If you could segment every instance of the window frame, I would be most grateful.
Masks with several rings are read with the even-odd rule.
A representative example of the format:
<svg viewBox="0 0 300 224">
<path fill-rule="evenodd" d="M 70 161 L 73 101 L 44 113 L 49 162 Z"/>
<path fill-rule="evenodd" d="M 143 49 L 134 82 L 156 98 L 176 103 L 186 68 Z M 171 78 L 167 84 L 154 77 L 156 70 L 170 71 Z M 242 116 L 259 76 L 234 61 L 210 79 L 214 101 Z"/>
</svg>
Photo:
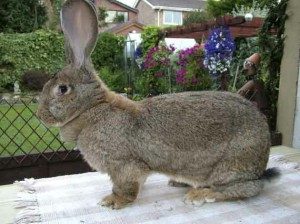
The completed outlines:
<svg viewBox="0 0 300 224">
<path fill-rule="evenodd" d="M 127 14 L 127 16 L 124 15 L 124 22 L 128 22 L 129 20 L 129 13 L 128 11 L 112 10 L 107 10 L 107 14 L 109 12 L 114 12 L 115 15 L 113 19 L 111 20 L 113 21 L 108 21 L 106 17 L 105 22 L 108 23 L 115 23 L 113 22 L 116 17 L 121 14 Z"/>
<path fill-rule="evenodd" d="M 163 10 L 163 24 L 166 25 L 182 25 L 183 23 L 183 12 L 181 11 L 167 10 Z M 174 12 L 179 13 L 180 13 L 180 22 L 179 24 L 175 23 L 174 22 L 174 14 L 173 14 Z M 167 22 L 166 21 L 166 12 L 172 12 L 172 21 L 171 23 Z"/>
</svg>

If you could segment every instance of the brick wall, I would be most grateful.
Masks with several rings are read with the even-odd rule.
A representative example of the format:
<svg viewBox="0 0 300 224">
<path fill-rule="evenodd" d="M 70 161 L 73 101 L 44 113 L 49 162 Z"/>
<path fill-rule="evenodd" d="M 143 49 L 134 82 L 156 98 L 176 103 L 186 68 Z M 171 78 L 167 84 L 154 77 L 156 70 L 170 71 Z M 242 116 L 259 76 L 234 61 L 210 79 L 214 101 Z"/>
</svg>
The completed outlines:
<svg viewBox="0 0 300 224">
<path fill-rule="evenodd" d="M 131 20 L 137 20 L 138 16 L 138 13 L 136 12 L 131 11 L 117 4 L 109 2 L 110 1 L 104 0 L 96 0 L 95 3 L 97 7 L 102 7 L 106 9 L 106 10 L 128 12 L 128 19 Z"/>
<path fill-rule="evenodd" d="M 157 17 L 158 17 L 157 12 L 154 11 L 148 4 L 143 1 L 140 1 L 136 8 L 137 8 L 139 12 L 138 17 L 138 21 L 143 24 L 148 25 L 156 25 L 158 24 Z"/>
</svg>

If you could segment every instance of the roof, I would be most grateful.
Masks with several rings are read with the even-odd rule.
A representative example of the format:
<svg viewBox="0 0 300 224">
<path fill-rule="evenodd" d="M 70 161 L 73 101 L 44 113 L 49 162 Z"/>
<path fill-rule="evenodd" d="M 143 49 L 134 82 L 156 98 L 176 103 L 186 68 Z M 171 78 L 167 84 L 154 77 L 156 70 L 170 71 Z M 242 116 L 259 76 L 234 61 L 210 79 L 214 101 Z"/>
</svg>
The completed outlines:
<svg viewBox="0 0 300 224">
<path fill-rule="evenodd" d="M 153 9 L 157 9 L 162 8 L 160 9 L 169 8 L 177 8 L 178 10 L 181 9 L 184 11 L 185 9 L 188 10 L 203 9 L 206 3 L 206 1 L 204 0 L 137 0 L 134 6 L 136 7 L 140 1 L 143 1 L 150 5 Z"/>
<path fill-rule="evenodd" d="M 116 25 L 109 29 L 105 30 L 105 32 L 111 32 L 115 33 L 116 32 L 120 32 L 120 31 L 125 29 L 131 26 L 136 26 L 142 29 L 143 29 L 144 26 L 145 25 L 140 23 L 135 20 L 132 20 L 122 23 Z"/>
<path fill-rule="evenodd" d="M 116 0 L 107 0 L 111 3 L 113 3 L 118 5 L 129 10 L 137 13 L 138 11 L 138 10 L 127 5 L 123 3 Z"/>
</svg>

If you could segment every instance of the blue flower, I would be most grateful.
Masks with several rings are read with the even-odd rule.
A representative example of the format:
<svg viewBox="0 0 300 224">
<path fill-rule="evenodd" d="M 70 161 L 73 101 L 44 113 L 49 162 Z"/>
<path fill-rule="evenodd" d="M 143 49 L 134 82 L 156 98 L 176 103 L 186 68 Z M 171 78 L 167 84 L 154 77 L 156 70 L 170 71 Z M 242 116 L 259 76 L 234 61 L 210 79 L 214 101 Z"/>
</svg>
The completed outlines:
<svg viewBox="0 0 300 224">
<path fill-rule="evenodd" d="M 236 48 L 235 44 L 228 27 L 219 27 L 212 30 L 205 45 L 205 65 L 209 70 L 210 74 L 214 77 L 216 77 L 222 73 L 228 71 L 230 66 L 230 63 L 232 59 L 233 52 L 234 52 Z"/>
</svg>

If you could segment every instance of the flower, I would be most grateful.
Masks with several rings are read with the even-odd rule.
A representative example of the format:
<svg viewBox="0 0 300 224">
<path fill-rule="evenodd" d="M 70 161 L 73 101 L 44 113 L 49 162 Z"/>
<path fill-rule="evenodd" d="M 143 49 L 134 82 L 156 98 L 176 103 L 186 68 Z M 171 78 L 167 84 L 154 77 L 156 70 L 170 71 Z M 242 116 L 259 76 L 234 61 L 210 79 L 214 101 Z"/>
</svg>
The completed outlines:
<svg viewBox="0 0 300 224">
<path fill-rule="evenodd" d="M 203 50 L 201 46 L 202 45 L 195 45 L 194 47 L 179 51 L 178 56 L 178 60 L 177 64 L 178 68 L 176 72 L 176 83 L 184 86 L 195 85 L 199 84 L 201 80 L 200 79 L 204 72 L 203 55 Z"/>
<path fill-rule="evenodd" d="M 157 46 L 149 49 L 149 50 L 145 56 L 143 61 L 144 69 L 148 71 L 153 75 L 156 77 L 162 77 L 164 76 L 166 72 L 166 68 L 170 66 L 171 62 L 170 57 L 176 49 L 172 46 L 169 46 L 169 47 L 163 44 L 161 44 Z"/>
<path fill-rule="evenodd" d="M 209 69 L 210 74 L 214 77 L 218 77 L 221 73 L 228 72 L 232 58 L 233 53 L 235 50 L 235 44 L 228 27 L 220 27 L 212 30 L 209 36 L 208 40 L 205 45 L 205 53 L 204 66 Z"/>
</svg>

